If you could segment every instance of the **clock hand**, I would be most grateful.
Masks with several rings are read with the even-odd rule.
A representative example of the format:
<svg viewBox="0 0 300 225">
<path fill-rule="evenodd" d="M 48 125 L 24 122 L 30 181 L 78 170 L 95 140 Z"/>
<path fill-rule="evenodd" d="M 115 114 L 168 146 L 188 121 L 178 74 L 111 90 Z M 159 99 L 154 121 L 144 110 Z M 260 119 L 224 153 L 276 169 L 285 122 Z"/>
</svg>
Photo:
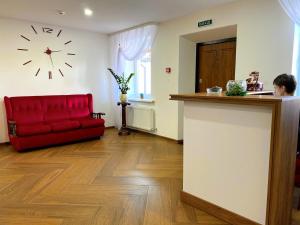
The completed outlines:
<svg viewBox="0 0 300 225">
<path fill-rule="evenodd" d="M 54 66 L 51 54 L 49 54 L 52 65 L 54 68 Z"/>
<path fill-rule="evenodd" d="M 56 50 L 58 51 L 51 50 L 51 52 L 59 52 L 63 50 Z"/>
</svg>

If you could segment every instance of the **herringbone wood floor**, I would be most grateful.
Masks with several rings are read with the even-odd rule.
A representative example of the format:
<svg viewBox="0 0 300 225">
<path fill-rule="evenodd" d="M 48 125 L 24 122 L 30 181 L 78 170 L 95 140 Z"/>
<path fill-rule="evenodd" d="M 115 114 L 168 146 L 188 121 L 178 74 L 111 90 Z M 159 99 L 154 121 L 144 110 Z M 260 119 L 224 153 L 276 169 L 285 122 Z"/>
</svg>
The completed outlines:
<svg viewBox="0 0 300 225">
<path fill-rule="evenodd" d="M 10 145 L 0 145 L 0 225 L 191 225 L 195 224 L 204 225 L 223 225 L 227 224 L 207 214 L 180 202 L 179 195 L 182 188 L 182 145 L 161 138 L 139 133 L 135 133 L 126 137 L 118 137 L 116 129 L 108 129 L 103 139 L 22 153 L 18 153 L 12 150 Z"/>
</svg>

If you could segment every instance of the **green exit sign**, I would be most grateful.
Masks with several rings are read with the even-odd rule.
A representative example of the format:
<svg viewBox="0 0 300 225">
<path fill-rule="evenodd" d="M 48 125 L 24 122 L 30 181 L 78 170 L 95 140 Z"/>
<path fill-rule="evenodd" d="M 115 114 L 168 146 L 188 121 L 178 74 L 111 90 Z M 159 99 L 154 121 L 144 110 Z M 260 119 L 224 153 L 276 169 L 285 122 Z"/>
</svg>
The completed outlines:
<svg viewBox="0 0 300 225">
<path fill-rule="evenodd" d="M 212 24 L 212 19 L 208 20 L 198 22 L 198 27 L 207 26 Z"/>
</svg>

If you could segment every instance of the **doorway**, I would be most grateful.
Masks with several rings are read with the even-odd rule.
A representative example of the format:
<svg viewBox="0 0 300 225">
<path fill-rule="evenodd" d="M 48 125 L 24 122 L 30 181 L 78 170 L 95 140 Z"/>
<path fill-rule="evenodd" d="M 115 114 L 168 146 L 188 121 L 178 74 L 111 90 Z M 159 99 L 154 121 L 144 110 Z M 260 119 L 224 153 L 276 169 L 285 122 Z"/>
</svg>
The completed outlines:
<svg viewBox="0 0 300 225">
<path fill-rule="evenodd" d="M 226 91 L 226 84 L 228 80 L 235 80 L 236 49 L 236 38 L 230 38 L 217 41 L 201 43 L 197 43 L 196 60 L 196 73 L 195 92 L 206 92 L 206 89 L 215 86 L 223 87 L 221 88 Z"/>
</svg>

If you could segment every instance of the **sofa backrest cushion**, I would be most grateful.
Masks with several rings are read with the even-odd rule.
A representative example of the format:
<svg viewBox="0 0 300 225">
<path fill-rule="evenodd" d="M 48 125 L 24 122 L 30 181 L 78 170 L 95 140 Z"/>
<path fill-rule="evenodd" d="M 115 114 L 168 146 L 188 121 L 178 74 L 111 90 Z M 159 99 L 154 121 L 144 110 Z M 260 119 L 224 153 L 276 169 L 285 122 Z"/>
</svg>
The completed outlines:
<svg viewBox="0 0 300 225">
<path fill-rule="evenodd" d="M 89 117 L 93 110 L 92 94 L 81 94 L 79 95 L 73 95 L 39 96 L 12 97 L 6 97 L 4 98 L 7 116 L 7 119 L 10 120 L 16 121 L 17 124 L 24 125 L 47 122 L 52 122 L 64 120 L 80 118 Z"/>
<path fill-rule="evenodd" d="M 83 95 L 69 95 L 71 96 L 67 96 L 67 102 L 70 114 L 70 118 L 73 119 L 81 118 L 85 117 L 89 117 L 92 111 L 91 110 L 90 106 L 92 105 L 91 102 L 91 96 Z"/>
<path fill-rule="evenodd" d="M 70 118 L 70 114 L 67 103 L 67 97 L 65 96 L 45 96 L 41 98 L 42 104 L 44 108 L 44 121 L 47 122 L 54 122 L 64 120 L 66 120 Z"/>
<path fill-rule="evenodd" d="M 10 114 L 11 120 L 17 121 L 15 122 L 18 124 L 24 125 L 28 124 L 37 123 L 43 122 L 43 108 L 40 99 L 37 97 L 31 96 L 33 97 L 16 97 L 10 98 L 11 116 Z"/>
</svg>

